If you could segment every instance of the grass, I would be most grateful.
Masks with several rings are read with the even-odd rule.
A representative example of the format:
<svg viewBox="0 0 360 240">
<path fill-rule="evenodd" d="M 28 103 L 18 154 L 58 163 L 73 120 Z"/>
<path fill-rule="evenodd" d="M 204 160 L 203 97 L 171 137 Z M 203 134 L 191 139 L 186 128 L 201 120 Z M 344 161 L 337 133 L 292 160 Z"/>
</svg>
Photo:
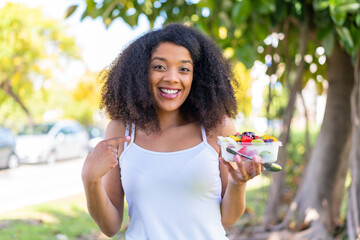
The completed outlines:
<svg viewBox="0 0 360 240">
<path fill-rule="evenodd" d="M 109 238 L 102 234 L 97 226 L 89 215 L 86 206 L 86 202 L 84 194 L 78 194 L 70 197 L 23 208 L 18 210 L 0 214 L 0 240 L 76 240 L 124 240 L 125 227 L 115 236 L 113 238 Z M 268 187 L 270 182 L 267 176 L 262 175 L 248 182 L 246 195 L 247 203 L 247 208 L 246 213 L 242 216 L 234 227 L 245 227 L 250 225 L 254 225 L 262 221 L 265 209 L 265 204 L 268 192 Z M 125 206 L 124 222 L 126 227 L 129 220 L 127 213 L 127 206 Z"/>
<path fill-rule="evenodd" d="M 5 213 L 0 215 L 0 240 L 10 240 L 14 239 L 19 240 L 103 240 L 112 239 L 120 240 L 125 239 L 124 234 L 125 229 L 123 228 L 117 235 L 112 238 L 109 238 L 102 234 L 97 226 L 87 212 L 85 196 L 81 194 L 62 199 L 36 205 Z M 124 222 L 128 222 L 127 213 L 127 206 L 125 209 L 126 212 Z"/>
</svg>

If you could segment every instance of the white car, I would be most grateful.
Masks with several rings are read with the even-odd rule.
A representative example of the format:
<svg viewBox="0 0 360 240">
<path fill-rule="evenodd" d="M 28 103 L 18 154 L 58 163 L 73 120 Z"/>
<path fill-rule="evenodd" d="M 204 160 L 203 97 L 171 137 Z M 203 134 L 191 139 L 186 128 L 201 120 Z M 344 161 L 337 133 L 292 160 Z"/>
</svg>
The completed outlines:
<svg viewBox="0 0 360 240">
<path fill-rule="evenodd" d="M 17 140 L 16 151 L 21 163 L 40 163 L 42 162 L 53 163 L 58 160 L 80 157 L 84 157 L 88 152 L 88 145 L 89 137 L 87 131 L 77 121 L 71 120 L 59 120 L 59 121 L 48 123 L 35 124 L 31 126 L 26 126 L 22 132 L 18 135 Z"/>
<path fill-rule="evenodd" d="M 0 127 L 0 169 L 5 168 L 15 168 L 19 166 L 19 161 L 18 157 L 15 153 L 15 149 L 16 143 L 15 136 L 11 131 L 10 129 Z"/>
</svg>

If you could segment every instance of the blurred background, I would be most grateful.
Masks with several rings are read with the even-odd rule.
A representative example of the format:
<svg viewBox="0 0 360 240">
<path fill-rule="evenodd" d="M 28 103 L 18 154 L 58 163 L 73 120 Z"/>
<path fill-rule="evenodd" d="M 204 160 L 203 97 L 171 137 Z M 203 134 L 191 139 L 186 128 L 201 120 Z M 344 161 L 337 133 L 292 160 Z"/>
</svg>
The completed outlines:
<svg viewBox="0 0 360 240">
<path fill-rule="evenodd" d="M 234 120 L 238 131 L 254 131 L 259 135 L 266 134 L 276 136 L 282 143 L 277 161 L 284 171 L 274 174 L 265 173 L 247 186 L 247 208 L 244 215 L 228 233 L 230 239 L 360 239 L 360 173 L 359 126 L 360 0 L 313 0 L 309 1 L 293 0 L 280 1 L 274 0 L 175 0 L 139 0 L 135 1 L 119 0 L 5 0 L 0 3 L 0 187 L 0 239 L 108 239 L 100 232 L 87 213 L 80 175 L 83 159 L 103 137 L 108 118 L 99 109 L 101 82 L 101 73 L 132 40 L 149 30 L 170 22 L 181 22 L 195 27 L 209 36 L 222 48 L 225 57 L 231 61 L 238 85 L 235 89 L 238 102 L 239 115 Z M 122 231 L 112 239 L 123 239 L 128 222 L 126 217 Z"/>
</svg>

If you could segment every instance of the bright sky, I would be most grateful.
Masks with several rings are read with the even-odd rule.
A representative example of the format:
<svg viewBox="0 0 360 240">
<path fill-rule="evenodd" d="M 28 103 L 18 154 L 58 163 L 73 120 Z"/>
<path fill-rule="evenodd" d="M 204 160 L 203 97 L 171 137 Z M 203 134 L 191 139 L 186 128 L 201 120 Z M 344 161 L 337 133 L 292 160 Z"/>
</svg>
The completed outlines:
<svg viewBox="0 0 360 240">
<path fill-rule="evenodd" d="M 86 68 L 95 71 L 101 70 L 113 61 L 126 45 L 141 34 L 149 29 L 149 25 L 146 19 L 141 19 L 139 27 L 132 29 L 121 20 L 115 20 L 107 30 L 105 26 L 100 18 L 94 19 L 87 17 L 80 23 L 80 17 L 83 9 L 85 0 L 5 0 L 5 2 L 9 2 L 24 3 L 30 7 L 41 7 L 45 15 L 63 22 L 67 27 L 69 35 L 74 36 L 77 44 L 80 48 L 84 63 L 84 64 L 77 61 L 70 63 L 67 73 L 63 73 L 62 77 L 67 79 L 80 76 L 82 75 Z M 64 20 L 64 17 L 67 7 L 80 2 L 80 9 L 77 10 L 74 15 L 69 18 Z"/>
</svg>

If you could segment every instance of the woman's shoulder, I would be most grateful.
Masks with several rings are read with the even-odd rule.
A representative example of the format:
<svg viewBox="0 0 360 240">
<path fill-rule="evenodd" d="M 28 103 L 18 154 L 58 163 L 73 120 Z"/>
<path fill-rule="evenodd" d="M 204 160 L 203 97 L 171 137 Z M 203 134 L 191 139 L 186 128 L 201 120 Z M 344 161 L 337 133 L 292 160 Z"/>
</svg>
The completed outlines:
<svg viewBox="0 0 360 240">
<path fill-rule="evenodd" d="M 224 117 L 222 121 L 215 127 L 214 128 L 207 131 L 207 138 L 208 142 L 213 148 L 219 152 L 219 147 L 217 143 L 218 141 L 217 137 L 220 136 L 226 136 L 234 133 L 235 131 L 235 127 L 233 121 L 230 117 L 226 116 L 227 117 Z"/>
<path fill-rule="evenodd" d="M 234 124 L 233 119 L 227 116 L 225 116 L 220 123 L 208 132 L 209 137 L 214 136 L 214 137 L 221 136 L 226 136 L 234 133 L 235 132 L 235 128 Z"/>
<path fill-rule="evenodd" d="M 126 124 L 123 123 L 123 121 L 116 119 L 114 120 L 110 120 L 110 121 L 107 126 L 105 136 L 106 139 L 114 138 L 115 137 L 124 136 L 125 132 Z"/>
</svg>

